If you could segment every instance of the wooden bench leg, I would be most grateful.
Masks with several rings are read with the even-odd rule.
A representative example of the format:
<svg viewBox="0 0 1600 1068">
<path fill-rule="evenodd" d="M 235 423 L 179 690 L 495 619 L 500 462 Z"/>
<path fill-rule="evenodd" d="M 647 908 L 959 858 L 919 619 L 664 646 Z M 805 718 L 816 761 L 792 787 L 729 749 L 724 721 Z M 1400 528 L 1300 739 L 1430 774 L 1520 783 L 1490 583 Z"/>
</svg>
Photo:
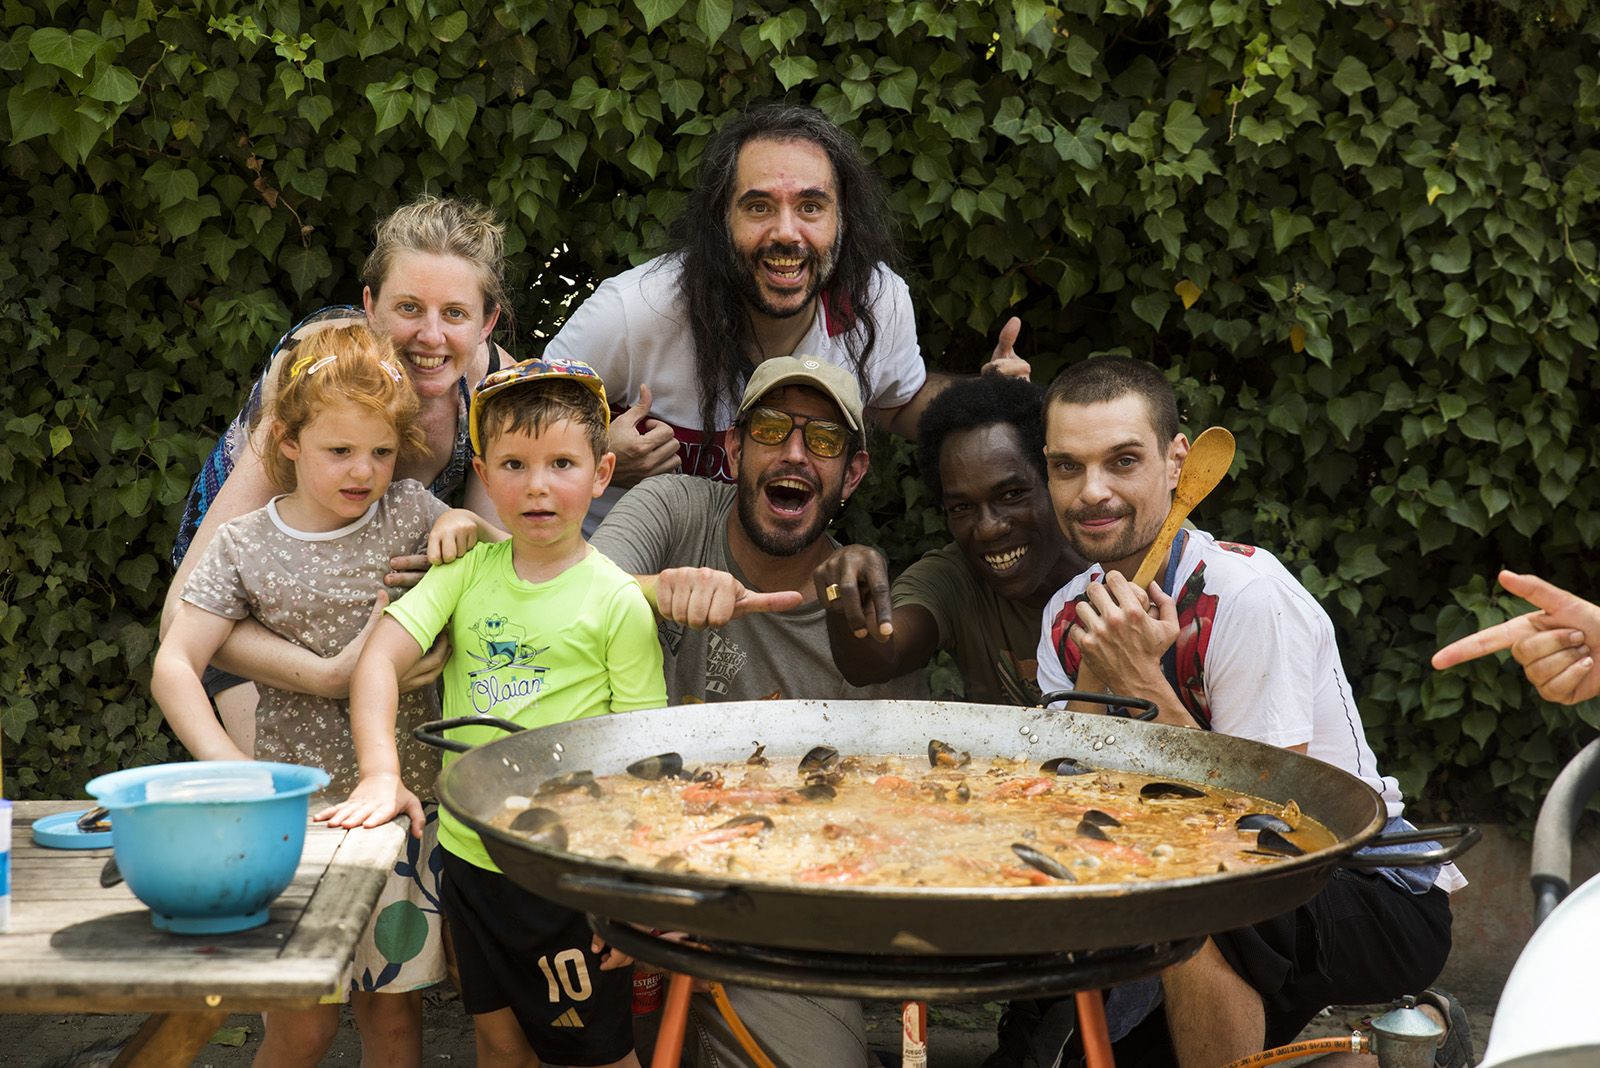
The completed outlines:
<svg viewBox="0 0 1600 1068">
<path fill-rule="evenodd" d="M 227 1018 L 228 1012 L 202 1011 L 152 1014 L 124 1047 L 113 1063 L 112 1068 L 180 1068 L 191 1064 Z"/>
</svg>

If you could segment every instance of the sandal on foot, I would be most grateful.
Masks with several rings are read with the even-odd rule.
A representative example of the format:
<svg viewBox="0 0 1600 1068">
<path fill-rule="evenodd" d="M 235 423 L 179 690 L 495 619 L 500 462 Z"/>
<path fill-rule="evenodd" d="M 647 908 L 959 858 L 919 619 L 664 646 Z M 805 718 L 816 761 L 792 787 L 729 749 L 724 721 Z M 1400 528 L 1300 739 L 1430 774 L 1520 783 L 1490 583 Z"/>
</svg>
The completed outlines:
<svg viewBox="0 0 1600 1068">
<path fill-rule="evenodd" d="M 1465 1010 L 1455 998 L 1443 989 L 1435 987 L 1425 990 L 1417 996 L 1417 1002 L 1430 1005 L 1439 1011 L 1446 1021 L 1446 1033 L 1435 1054 L 1434 1063 L 1438 1068 L 1471 1068 L 1473 1051 L 1470 1022 Z"/>
</svg>

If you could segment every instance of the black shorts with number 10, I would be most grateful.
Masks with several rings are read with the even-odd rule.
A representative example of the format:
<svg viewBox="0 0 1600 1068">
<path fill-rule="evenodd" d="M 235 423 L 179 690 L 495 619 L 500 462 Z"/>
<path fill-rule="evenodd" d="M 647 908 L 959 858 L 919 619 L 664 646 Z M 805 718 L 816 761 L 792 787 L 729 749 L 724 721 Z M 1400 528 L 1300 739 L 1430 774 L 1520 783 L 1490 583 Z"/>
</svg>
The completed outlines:
<svg viewBox="0 0 1600 1068">
<path fill-rule="evenodd" d="M 463 1008 L 474 1016 L 510 1007 L 540 1061 L 576 1066 L 606 1065 L 626 1057 L 634 1049 L 631 1008 L 632 968 L 600 971 L 600 958 L 590 950 L 593 935 L 582 913 L 534 895 L 505 877 L 445 852 L 441 896 L 459 970 Z"/>
</svg>

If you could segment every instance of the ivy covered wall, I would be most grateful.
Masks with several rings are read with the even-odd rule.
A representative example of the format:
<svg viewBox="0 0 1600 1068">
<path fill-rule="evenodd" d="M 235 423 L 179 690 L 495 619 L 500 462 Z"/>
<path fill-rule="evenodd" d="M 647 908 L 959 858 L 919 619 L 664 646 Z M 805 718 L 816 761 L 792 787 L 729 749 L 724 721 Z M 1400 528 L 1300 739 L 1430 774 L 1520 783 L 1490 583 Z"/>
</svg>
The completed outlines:
<svg viewBox="0 0 1600 1068">
<path fill-rule="evenodd" d="M 1241 443 L 1232 478 L 1198 512 L 1200 525 L 1277 550 L 1330 609 L 1379 754 L 1433 810 L 1525 816 L 1562 760 L 1600 723 L 1600 709 L 1542 706 L 1516 671 L 1491 661 L 1435 676 L 1425 662 L 1438 643 L 1514 609 L 1491 589 L 1502 563 L 1595 593 L 1600 511 L 1593 440 L 1600 183 L 1600 5 L 1589 1 L 1348 3 L 1307 0 L 1062 1 L 708 0 L 305 0 L 299 3 L 14 0 L 0 26 L 0 351 L 0 726 L 10 795 L 69 795 L 100 770 L 178 755 L 146 690 L 174 523 L 196 467 L 279 333 L 303 312 L 360 296 L 356 273 L 378 216 L 424 189 L 476 197 L 498 206 L 510 224 L 517 302 L 506 346 L 530 354 L 588 284 L 659 250 L 707 135 L 729 111 L 775 96 L 814 104 L 854 132 L 890 183 L 925 350 L 934 367 L 975 371 L 1005 316 L 1020 313 L 1037 378 L 1093 351 L 1127 351 L 1172 369 L 1190 429 L 1224 423 Z M 881 543 L 901 565 L 943 536 L 900 443 L 881 441 L 872 486 L 847 514 L 847 535 Z"/>
</svg>

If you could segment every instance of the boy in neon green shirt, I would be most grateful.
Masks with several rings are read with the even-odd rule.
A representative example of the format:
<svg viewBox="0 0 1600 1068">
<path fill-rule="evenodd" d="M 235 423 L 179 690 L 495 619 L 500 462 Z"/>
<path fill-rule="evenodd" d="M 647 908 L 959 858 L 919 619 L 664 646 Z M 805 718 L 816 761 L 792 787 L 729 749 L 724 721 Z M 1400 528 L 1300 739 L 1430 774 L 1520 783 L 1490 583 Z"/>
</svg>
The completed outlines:
<svg viewBox="0 0 1600 1068">
<path fill-rule="evenodd" d="M 329 815 L 334 826 L 376 826 L 406 811 L 415 830 L 422 826 L 420 801 L 401 783 L 393 737 L 398 680 L 445 631 L 454 650 L 445 671 L 445 711 L 451 716 L 492 715 L 532 728 L 602 713 L 666 706 L 665 685 L 654 617 L 635 580 L 587 545 L 580 530 L 590 503 L 608 486 L 616 457 L 605 449 L 609 415 L 602 382 L 585 363 L 554 359 L 525 361 L 488 376 L 474 394 L 469 427 L 475 454 L 473 463 L 510 539 L 479 544 L 453 563 L 431 569 L 411 592 L 391 606 L 363 652 L 352 679 L 350 714 L 362 778 L 348 799 Z M 479 1066 L 521 1065 L 531 1058 L 568 1065 L 638 1066 L 631 1030 L 631 962 L 593 939 L 581 914 L 524 891 L 499 872 L 476 834 L 441 807 L 439 837 L 445 855 L 442 900 L 460 971 L 463 1005 L 473 1017 Z M 470 744 L 504 736 L 493 728 L 464 728 L 454 736 Z"/>
</svg>

